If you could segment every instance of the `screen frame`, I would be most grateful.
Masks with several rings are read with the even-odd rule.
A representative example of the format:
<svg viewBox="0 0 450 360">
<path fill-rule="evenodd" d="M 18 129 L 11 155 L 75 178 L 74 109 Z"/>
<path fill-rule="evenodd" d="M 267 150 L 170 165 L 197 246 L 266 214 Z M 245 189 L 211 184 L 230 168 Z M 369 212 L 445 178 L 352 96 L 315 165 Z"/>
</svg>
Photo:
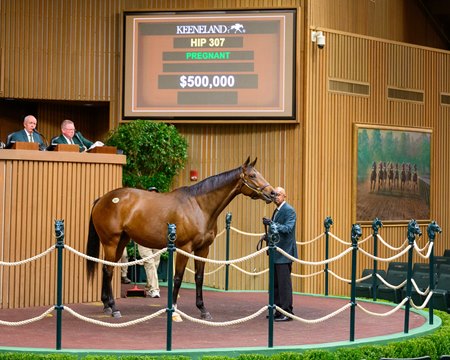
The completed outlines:
<svg viewBox="0 0 450 360">
<path fill-rule="evenodd" d="M 188 123 L 197 122 L 201 123 L 210 122 L 226 123 L 261 122 L 294 123 L 298 123 L 297 90 L 298 77 L 296 60 L 297 56 L 297 32 L 298 24 L 297 9 L 293 8 L 253 10 L 249 9 L 244 10 L 202 11 L 178 11 L 174 12 L 156 11 L 129 11 L 123 13 L 123 34 L 121 92 L 122 120 L 146 119 Z M 258 111 L 257 106 L 245 112 L 223 110 L 219 112 L 205 108 L 199 112 L 193 111 L 180 111 L 176 108 L 168 109 L 160 113 L 156 111 L 152 112 L 135 112 L 130 105 L 130 84 L 133 79 L 133 74 L 128 63 L 134 60 L 134 53 L 130 54 L 130 48 L 133 44 L 135 35 L 133 31 L 127 31 L 134 19 L 146 17 L 150 19 L 163 16 L 178 22 L 177 18 L 190 17 L 195 19 L 198 15 L 199 19 L 210 16 L 229 17 L 233 20 L 233 15 L 244 17 L 254 17 L 259 20 L 270 15 L 288 17 L 285 25 L 285 38 L 281 39 L 286 42 L 284 54 L 284 64 L 288 69 L 277 78 L 284 83 L 284 88 L 280 86 L 277 90 L 287 94 L 282 99 L 283 111 L 276 113 L 272 112 L 267 115 L 262 111 Z"/>
</svg>

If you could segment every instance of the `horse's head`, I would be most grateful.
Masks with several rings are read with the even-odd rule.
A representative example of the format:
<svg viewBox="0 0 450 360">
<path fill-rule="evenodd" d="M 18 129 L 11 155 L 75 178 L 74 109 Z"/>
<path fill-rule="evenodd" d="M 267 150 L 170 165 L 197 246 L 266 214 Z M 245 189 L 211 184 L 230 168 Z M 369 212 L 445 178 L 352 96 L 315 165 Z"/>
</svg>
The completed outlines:
<svg viewBox="0 0 450 360">
<path fill-rule="evenodd" d="M 428 225 L 427 230 L 428 236 L 430 240 L 434 240 L 435 237 L 435 233 L 441 233 L 442 231 L 440 227 L 436 222 L 435 220 Z"/>
<path fill-rule="evenodd" d="M 352 226 L 351 235 L 352 233 L 352 238 L 358 239 L 362 234 L 362 230 L 360 225 L 358 224 L 353 224 Z"/>
<path fill-rule="evenodd" d="M 417 235 L 421 236 L 422 234 L 422 233 L 418 224 L 416 220 L 412 219 L 408 224 L 408 239 L 413 239 Z"/>
<path fill-rule="evenodd" d="M 265 179 L 254 167 L 257 160 L 256 158 L 253 162 L 251 162 L 249 157 L 242 166 L 242 172 L 240 176 L 242 184 L 241 189 L 241 193 L 253 199 L 259 199 L 263 200 L 267 203 L 271 203 L 275 199 L 276 193 L 274 189 Z"/>
<path fill-rule="evenodd" d="M 64 220 L 55 220 L 55 235 L 57 239 L 59 239 L 64 236 Z"/>
</svg>

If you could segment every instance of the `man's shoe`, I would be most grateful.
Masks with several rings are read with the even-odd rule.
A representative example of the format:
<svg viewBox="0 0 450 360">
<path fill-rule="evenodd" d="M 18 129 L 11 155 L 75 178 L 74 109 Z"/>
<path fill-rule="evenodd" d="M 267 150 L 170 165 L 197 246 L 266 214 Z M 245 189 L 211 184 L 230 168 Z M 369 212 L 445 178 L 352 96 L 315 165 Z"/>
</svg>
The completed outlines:
<svg viewBox="0 0 450 360">
<path fill-rule="evenodd" d="M 282 315 L 281 317 L 278 317 L 273 320 L 277 322 L 292 321 L 292 318 Z"/>
<path fill-rule="evenodd" d="M 279 318 L 283 316 L 281 313 L 277 312 L 274 314 L 274 319 Z M 266 315 L 267 320 L 269 317 L 269 315 Z"/>
<path fill-rule="evenodd" d="M 121 283 L 124 284 L 130 284 L 131 282 L 131 280 L 125 276 L 126 277 L 121 277 Z"/>
</svg>

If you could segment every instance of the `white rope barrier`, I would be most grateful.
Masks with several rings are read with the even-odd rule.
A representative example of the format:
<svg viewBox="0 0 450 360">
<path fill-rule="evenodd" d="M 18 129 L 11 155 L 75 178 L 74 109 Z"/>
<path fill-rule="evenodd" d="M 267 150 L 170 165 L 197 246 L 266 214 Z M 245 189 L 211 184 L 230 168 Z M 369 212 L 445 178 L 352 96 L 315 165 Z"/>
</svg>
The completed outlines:
<svg viewBox="0 0 450 360">
<path fill-rule="evenodd" d="M 353 250 L 352 248 L 349 248 L 345 250 L 340 254 L 334 257 L 330 258 L 329 259 L 317 262 L 303 261 L 305 260 L 298 259 L 292 256 L 279 247 L 275 247 L 277 251 L 292 261 L 295 262 L 306 265 L 323 265 L 337 260 L 341 258 Z"/>
<path fill-rule="evenodd" d="M 225 265 L 222 265 L 217 268 L 211 271 L 207 272 L 204 273 L 204 276 L 208 276 L 213 274 L 217 272 L 222 269 Z M 192 274 L 195 274 L 195 271 L 192 270 L 187 267 L 186 266 L 185 270 Z"/>
<path fill-rule="evenodd" d="M 315 238 L 311 240 L 303 242 L 296 242 L 297 245 L 307 245 L 317 241 L 326 235 L 324 234 L 326 233 L 323 233 L 319 235 Z"/>
<path fill-rule="evenodd" d="M 377 236 L 381 242 L 382 243 L 387 247 L 392 250 L 397 251 L 403 249 L 408 243 L 408 239 L 405 239 L 401 246 L 399 247 L 394 247 L 387 243 L 381 236 L 382 235 L 377 234 Z"/>
<path fill-rule="evenodd" d="M 339 242 L 345 245 L 350 246 L 353 244 L 350 242 L 346 242 L 342 240 L 333 234 L 334 233 L 329 232 L 328 234 L 333 238 Z"/>
<path fill-rule="evenodd" d="M 282 314 L 293 319 L 304 323 L 311 324 L 316 324 L 327 320 L 339 314 L 349 308 L 352 304 L 348 303 L 347 304 L 333 312 L 323 317 L 315 319 L 307 319 L 301 318 L 285 311 L 277 306 L 275 306 L 276 310 Z"/>
<path fill-rule="evenodd" d="M 402 283 L 401 283 L 398 285 L 393 285 L 387 282 L 384 278 L 380 277 L 379 278 L 383 284 L 392 289 L 399 289 L 403 287 L 407 282 L 406 278 Z"/>
<path fill-rule="evenodd" d="M 73 248 L 68 245 L 64 245 L 64 248 L 68 250 L 81 257 L 94 262 L 100 263 L 111 266 L 120 267 L 125 267 L 135 265 L 141 265 L 145 262 L 157 256 L 159 256 L 164 253 L 167 249 L 167 247 L 166 247 L 147 257 L 137 260 L 129 262 L 112 262 L 93 257 L 92 257 L 80 252 Z"/>
<path fill-rule="evenodd" d="M 78 313 L 74 310 L 67 306 L 64 306 L 64 310 L 67 310 L 70 314 L 79 319 L 88 323 L 89 323 L 105 327 L 114 328 L 121 328 L 130 326 L 142 323 L 158 316 L 162 314 L 166 313 L 166 308 L 158 310 L 158 311 L 150 315 L 137 319 L 126 322 L 120 323 L 112 323 L 96 320 L 82 315 Z"/>
<path fill-rule="evenodd" d="M 364 308 L 360 302 L 357 304 L 357 308 L 361 309 L 361 310 L 370 315 L 384 317 L 384 316 L 388 316 L 394 313 L 400 309 L 408 300 L 407 298 L 404 298 L 396 307 L 389 311 L 385 313 L 377 313 L 367 310 L 369 309 Z"/>
<path fill-rule="evenodd" d="M 363 249 L 359 248 L 357 249 L 360 251 L 365 255 L 372 259 L 385 262 L 389 262 L 398 258 L 402 256 L 406 253 L 408 252 L 408 251 L 411 247 L 411 245 L 407 245 L 409 246 L 407 247 L 399 253 L 389 258 L 381 258 L 373 255 L 369 253 Z"/>
<path fill-rule="evenodd" d="M 422 310 L 426 307 L 431 298 L 433 294 L 433 293 L 431 290 L 428 294 L 428 295 L 421 306 L 417 306 L 416 303 L 415 305 L 412 299 L 410 299 L 410 302 L 411 306 L 415 308 L 415 309 Z"/>
<path fill-rule="evenodd" d="M 229 321 L 219 322 L 215 322 L 204 320 L 203 320 L 196 318 L 190 316 L 178 309 L 175 310 L 175 313 L 179 314 L 182 317 L 192 322 L 210 326 L 215 327 L 222 327 L 235 325 L 243 323 L 253 319 L 257 317 L 261 314 L 266 311 L 267 307 L 268 306 L 265 306 L 260 309 L 254 313 L 248 316 L 238 319 Z"/>
<path fill-rule="evenodd" d="M 264 233 L 250 233 L 239 230 L 233 227 L 230 227 L 230 229 L 242 235 L 257 237 L 261 237 L 262 236 L 266 234 Z"/>
<path fill-rule="evenodd" d="M 370 239 L 371 238 L 373 238 L 373 235 L 368 235 L 365 239 L 358 241 L 358 246 L 362 245 L 364 243 Z"/>
<path fill-rule="evenodd" d="M 329 268 L 328 272 L 337 279 L 347 283 L 350 283 L 351 281 L 352 280 L 341 277 L 335 273 L 331 270 Z"/>
<path fill-rule="evenodd" d="M 8 262 L 0 261 L 0 266 L 15 266 L 25 264 L 38 259 L 46 255 L 51 252 L 55 249 L 56 245 L 53 245 L 40 254 L 34 256 L 30 258 L 19 261 L 13 262 Z"/>
<path fill-rule="evenodd" d="M 11 327 L 16 326 L 20 326 L 29 324 L 40 320 L 44 318 L 53 311 L 54 311 L 54 307 L 53 306 L 40 315 L 26 320 L 20 321 L 15 322 L 5 321 L 0 320 L 0 325 L 9 326 Z"/>
<path fill-rule="evenodd" d="M 216 239 L 223 235 L 225 233 L 226 229 L 222 229 L 222 231 L 217 234 L 215 238 Z"/>
<path fill-rule="evenodd" d="M 269 272 L 269 269 L 267 268 L 261 271 L 257 272 L 249 272 L 241 268 L 234 264 L 230 264 L 230 266 L 238 270 L 247 275 L 254 276 L 262 275 L 263 274 Z"/>
<path fill-rule="evenodd" d="M 235 264 L 246 261 L 267 252 L 269 248 L 265 247 L 249 255 L 234 260 L 214 260 L 197 256 L 181 249 L 174 249 L 178 254 L 194 260 L 221 266 L 203 275 L 210 275 L 217 272 L 227 265 L 247 275 L 256 276 L 269 272 L 269 268 L 258 272 L 249 272 Z M 101 321 L 84 316 L 67 306 L 62 308 L 82 321 L 101 326 L 113 328 L 122 328 L 142 323 L 167 313 L 168 309 L 164 308 L 142 318 L 120 323 Z M 267 311 L 267 304 L 254 313 L 236 320 L 218 322 L 203 320 L 192 317 L 175 307 L 173 313 L 195 323 L 216 327 L 232 326 L 249 321 L 259 316 Z M 417 306 L 410 297 L 406 297 L 393 309 L 384 313 L 376 313 L 368 310 L 360 303 L 356 304 L 358 308 L 370 315 L 377 316 L 388 316 L 396 312 L 409 301 L 412 307 L 420 310 L 426 307 L 433 294 L 429 287 L 424 292 L 419 289 L 415 280 L 411 279 L 412 284 L 416 292 L 422 296 L 428 295 L 421 306 Z M 124 263 L 120 262 L 111 262 L 86 255 L 69 246 L 64 244 L 64 248 L 85 259 L 110 266 L 123 267 L 141 264 L 167 251 L 167 247 L 149 256 L 142 259 Z M 305 265 L 324 265 L 338 260 L 354 250 L 352 246 L 332 258 L 316 262 L 303 260 L 295 258 L 275 245 L 275 250 L 293 262 Z M 314 324 L 325 321 L 341 313 L 352 306 L 350 302 L 329 314 L 317 319 L 305 319 L 291 314 L 276 306 L 275 309 L 282 314 L 294 320 L 309 324 Z M 389 262 L 402 256 L 411 249 L 411 245 L 405 246 L 406 241 L 397 249 L 387 243 L 377 234 L 381 242 L 391 250 L 402 250 L 397 254 L 388 258 L 382 258 L 374 256 L 362 248 L 356 248 L 365 255 L 375 260 Z M 14 322 L 0 320 L 0 325 L 9 326 L 19 326 L 38 321 L 49 315 L 55 308 L 51 307 L 40 315 L 26 320 Z M 27 259 L 15 262 L 8 262 L 0 261 L 0 265 L 11 266 L 24 264 L 45 256 L 55 249 L 55 244 L 42 253 Z M 430 241 L 421 249 L 414 240 L 413 248 L 423 258 L 429 258 L 434 244 Z M 392 289 L 400 289 L 406 284 L 407 280 L 398 285 L 389 284 L 378 272 L 376 277 L 385 285 Z M 305 278 L 316 276 L 325 273 L 325 268 L 309 274 L 291 274 L 292 277 Z M 317 241 L 326 235 L 322 233 L 310 241 L 304 242 L 297 242 L 297 245 L 306 245 Z M 328 268 L 327 272 L 339 280 L 348 283 L 352 281 L 339 276 Z M 259 234 L 247 233 L 231 227 L 232 230 L 242 235 L 251 236 L 261 236 L 265 233 Z M 333 238 L 344 245 L 352 245 L 352 243 L 346 242 L 331 233 L 327 233 Z M 356 280 L 357 283 L 371 278 L 373 273 Z M 372 234 L 357 243 L 362 244 L 370 239 Z M 220 237 L 225 233 L 225 229 L 215 236 Z M 422 253 L 428 248 L 427 254 Z M 190 272 L 194 272 L 186 268 Z"/>
<path fill-rule="evenodd" d="M 263 248 L 253 253 L 243 257 L 232 260 L 214 260 L 202 257 L 197 256 L 189 253 L 181 249 L 176 249 L 176 252 L 189 258 L 207 263 L 218 264 L 223 264 L 228 265 L 245 261 L 253 258 L 263 253 L 267 250 L 267 248 Z"/>
<path fill-rule="evenodd" d="M 427 295 L 429 293 L 430 289 L 429 285 L 424 291 L 421 291 L 418 287 L 417 283 L 415 281 L 413 277 L 411 280 L 411 282 L 412 284 L 417 293 L 423 296 Z"/>
<path fill-rule="evenodd" d="M 318 275 L 324 272 L 324 270 L 320 270 L 314 273 L 308 274 L 296 274 L 292 273 L 291 275 L 292 277 L 303 278 L 313 277 Z"/>
<path fill-rule="evenodd" d="M 432 249 L 433 249 L 434 243 L 432 242 L 428 242 L 427 245 L 423 246 L 425 247 L 421 249 L 418 247 L 416 242 L 414 242 L 414 248 L 420 257 L 425 258 L 423 259 L 427 259 L 430 257 Z M 422 254 L 423 250 L 428 246 L 428 251 L 426 255 L 424 255 Z"/>
</svg>

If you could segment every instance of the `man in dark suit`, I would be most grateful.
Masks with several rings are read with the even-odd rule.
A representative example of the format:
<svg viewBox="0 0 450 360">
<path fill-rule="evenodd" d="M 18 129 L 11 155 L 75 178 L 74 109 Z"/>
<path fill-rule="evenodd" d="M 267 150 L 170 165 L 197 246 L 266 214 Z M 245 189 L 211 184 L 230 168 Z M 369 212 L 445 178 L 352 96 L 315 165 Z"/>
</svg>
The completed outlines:
<svg viewBox="0 0 450 360">
<path fill-rule="evenodd" d="M 73 121 L 69 120 L 64 120 L 61 124 L 61 135 L 56 137 L 52 138 L 51 145 L 62 144 L 75 144 L 79 146 L 79 151 L 82 152 L 88 150 L 94 143 L 84 137 L 80 132 L 76 131 Z"/>
<path fill-rule="evenodd" d="M 39 144 L 39 150 L 45 150 L 46 147 L 42 138 L 40 134 L 35 130 L 37 125 L 37 119 L 32 115 L 26 115 L 23 124 L 25 129 L 9 134 L 7 138 L 7 143 L 6 147 L 10 148 L 12 144 L 16 142 L 35 142 Z"/>
<path fill-rule="evenodd" d="M 285 201 L 286 195 L 284 188 L 278 186 L 275 190 L 277 194 L 274 202 L 277 206 L 271 219 L 263 218 L 264 225 L 269 225 L 273 222 L 277 225 L 279 236 L 279 242 L 275 245 L 293 257 L 298 258 L 297 248 L 295 236 L 296 230 L 296 213 L 293 207 Z M 275 270 L 274 279 L 274 302 L 276 306 L 293 315 L 293 294 L 291 277 L 292 265 L 292 260 L 275 250 L 274 259 Z M 280 312 L 276 312 L 274 317 L 275 321 L 289 321 L 293 319 L 281 314 Z"/>
</svg>

